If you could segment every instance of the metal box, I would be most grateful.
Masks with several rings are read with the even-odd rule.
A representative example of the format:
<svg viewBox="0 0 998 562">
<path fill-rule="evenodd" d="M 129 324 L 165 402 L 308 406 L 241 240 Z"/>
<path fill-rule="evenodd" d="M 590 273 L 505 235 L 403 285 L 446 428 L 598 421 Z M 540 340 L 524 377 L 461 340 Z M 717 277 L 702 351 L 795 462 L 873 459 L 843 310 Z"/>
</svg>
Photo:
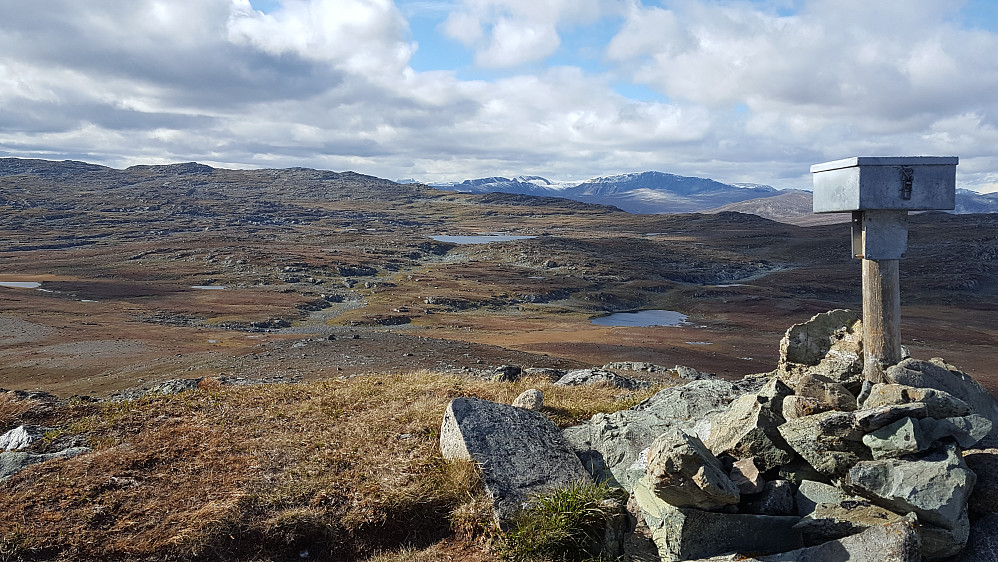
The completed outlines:
<svg viewBox="0 0 998 562">
<path fill-rule="evenodd" d="M 814 187 L 813 202 L 813 212 L 818 213 L 881 210 L 912 211 L 927 210 L 952 210 L 955 206 L 955 173 L 958 157 L 941 157 L 919 156 L 915 157 L 854 157 L 811 166 Z"/>
</svg>

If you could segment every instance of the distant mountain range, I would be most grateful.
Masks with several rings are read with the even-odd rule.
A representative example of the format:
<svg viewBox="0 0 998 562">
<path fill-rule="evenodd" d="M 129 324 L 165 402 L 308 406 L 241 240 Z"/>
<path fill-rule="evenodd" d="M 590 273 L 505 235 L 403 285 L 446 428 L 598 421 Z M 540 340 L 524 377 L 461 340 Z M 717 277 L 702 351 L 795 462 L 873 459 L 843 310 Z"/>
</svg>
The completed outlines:
<svg viewBox="0 0 998 562">
<path fill-rule="evenodd" d="M 810 191 L 798 190 L 780 190 L 768 185 L 742 183 L 728 184 L 705 178 L 683 176 L 655 171 L 644 172 L 598 177 L 581 182 L 555 182 L 539 176 L 493 177 L 466 180 L 459 182 L 432 183 L 427 184 L 438 189 L 472 193 L 506 193 L 524 195 L 561 197 L 589 203 L 611 205 L 628 212 L 642 214 L 656 213 L 737 211 L 754 214 L 777 221 L 803 225 L 823 224 L 849 221 L 848 214 L 813 215 Z M 982 194 L 964 189 L 957 189 L 955 212 L 960 214 L 998 212 L 998 193 Z M 415 183 L 413 179 L 404 183 Z"/>
</svg>

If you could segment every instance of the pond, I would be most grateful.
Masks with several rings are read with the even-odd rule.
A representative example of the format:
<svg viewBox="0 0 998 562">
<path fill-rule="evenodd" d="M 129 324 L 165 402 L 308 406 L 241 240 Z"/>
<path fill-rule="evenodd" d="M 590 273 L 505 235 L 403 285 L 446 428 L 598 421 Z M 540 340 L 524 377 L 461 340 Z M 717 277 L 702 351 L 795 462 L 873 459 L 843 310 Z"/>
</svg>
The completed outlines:
<svg viewBox="0 0 998 562">
<path fill-rule="evenodd" d="M 502 242 L 535 238 L 537 236 L 515 235 L 499 233 L 481 233 L 478 235 L 445 235 L 429 236 L 436 241 L 458 244 L 479 244 L 497 242 Z"/>
<path fill-rule="evenodd" d="M 41 283 L 39 282 L 27 282 L 5 281 L 0 281 L 0 287 L 21 288 L 35 289 L 40 287 Z"/>
<path fill-rule="evenodd" d="M 196 285 L 191 287 L 192 289 L 205 290 L 223 290 L 227 288 L 225 286 L 209 285 Z"/>
<path fill-rule="evenodd" d="M 607 326 L 645 327 L 656 326 L 665 326 L 672 327 L 686 324 L 687 316 L 679 312 L 666 310 L 644 310 L 632 312 L 621 312 L 591 319 L 592 324 Z"/>
</svg>

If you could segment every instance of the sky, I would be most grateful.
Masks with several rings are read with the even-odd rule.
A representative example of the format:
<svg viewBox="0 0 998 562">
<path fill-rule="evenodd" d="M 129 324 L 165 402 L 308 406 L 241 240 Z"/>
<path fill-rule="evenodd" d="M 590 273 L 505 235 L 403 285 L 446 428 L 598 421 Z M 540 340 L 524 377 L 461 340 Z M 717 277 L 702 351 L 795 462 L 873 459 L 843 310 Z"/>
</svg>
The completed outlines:
<svg viewBox="0 0 998 562">
<path fill-rule="evenodd" d="M 998 0 L 4 0 L 0 0 L 0 156 L 80 160 L 116 167 L 194 161 L 225 168 L 307 167 L 434 183 L 492 176 L 536 175 L 563 181 L 650 170 L 789 188 L 810 188 L 810 165 L 853 156 L 958 155 L 958 187 L 998 192 Z"/>
</svg>

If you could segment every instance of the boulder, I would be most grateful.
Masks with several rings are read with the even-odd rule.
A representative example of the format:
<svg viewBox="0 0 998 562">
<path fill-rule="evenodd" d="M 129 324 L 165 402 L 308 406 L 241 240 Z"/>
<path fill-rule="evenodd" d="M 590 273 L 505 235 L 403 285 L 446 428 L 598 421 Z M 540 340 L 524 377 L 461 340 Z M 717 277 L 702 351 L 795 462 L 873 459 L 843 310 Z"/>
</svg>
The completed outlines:
<svg viewBox="0 0 998 562">
<path fill-rule="evenodd" d="M 790 420 L 831 410 L 832 406 L 815 398 L 796 395 L 792 395 L 784 398 L 781 413 L 786 420 Z"/>
<path fill-rule="evenodd" d="M 792 527 L 799 521 L 799 517 L 780 517 L 760 515 L 722 513 L 673 506 L 656 496 L 643 480 L 634 489 L 635 499 L 648 526 L 663 562 L 668 562 L 708 557 L 729 552 L 750 552 L 757 553 L 778 552 L 803 546 L 799 532 Z"/>
<path fill-rule="evenodd" d="M 801 531 L 805 545 L 812 546 L 859 533 L 868 528 L 876 526 L 881 526 L 900 519 L 901 515 L 873 504 L 865 500 L 847 500 L 842 502 L 817 504 L 814 511 L 799 522 L 795 527 Z"/>
<path fill-rule="evenodd" d="M 864 408 L 856 411 L 853 418 L 855 427 L 863 433 L 871 433 L 907 417 L 921 419 L 927 417 L 927 407 L 919 402 L 908 404 L 881 406 L 873 408 Z"/>
<path fill-rule="evenodd" d="M 531 494 L 546 492 L 555 487 L 579 481 L 590 481 L 590 476 L 566 441 L 559 428 L 549 419 L 537 412 L 480 399 L 463 397 L 452 400 L 446 410 L 440 431 L 440 445 L 443 458 L 471 460 L 481 467 L 483 482 L 492 499 L 496 516 L 500 520 L 508 519 Z"/>
<path fill-rule="evenodd" d="M 726 454 L 737 459 L 753 457 L 760 470 L 765 471 L 787 463 L 794 456 L 780 434 L 778 427 L 785 421 L 774 404 L 781 404 L 783 397 L 790 394 L 792 390 L 777 379 L 772 379 L 763 390 L 769 389 L 768 394 L 747 394 L 738 398 L 724 411 L 710 418 L 709 425 L 698 426 L 697 431 L 706 446 L 716 455 Z"/>
<path fill-rule="evenodd" d="M 860 501 L 863 499 L 856 496 L 849 495 L 840 488 L 820 482 L 809 480 L 805 480 L 799 484 L 796 497 L 797 511 L 797 515 L 804 517 L 814 512 L 818 504 L 837 504 L 848 501 Z"/>
<path fill-rule="evenodd" d="M 858 534 L 815 546 L 767 556 L 760 556 L 748 558 L 738 555 L 730 557 L 709 559 L 713 562 L 729 560 L 768 562 L 920 562 L 922 558 L 919 538 L 914 517 L 900 519 L 882 526 L 871 527 Z"/>
<path fill-rule="evenodd" d="M 654 441 L 647 455 L 647 474 L 642 481 L 662 500 L 676 507 L 693 507 L 706 510 L 722 508 L 739 502 L 739 490 L 726 474 L 721 464 L 698 438 L 677 429 L 670 429 Z"/>
<path fill-rule="evenodd" d="M 943 391 L 967 403 L 973 412 L 988 419 L 993 424 L 991 435 L 998 436 L 998 402 L 970 376 L 938 358 L 927 361 L 906 359 L 888 369 L 885 374 L 889 382 L 920 388 L 930 388 Z"/>
<path fill-rule="evenodd" d="M 21 425 L 8 431 L 0 436 L 0 451 L 12 451 L 26 448 L 39 439 L 44 436 L 49 429 L 44 427 L 31 425 Z"/>
<path fill-rule="evenodd" d="M 861 441 L 863 435 L 854 427 L 855 419 L 854 413 L 829 411 L 788 421 L 779 427 L 779 431 L 789 446 L 820 474 L 833 480 L 843 477 L 853 465 L 862 460 L 873 459 L 869 450 Z"/>
<path fill-rule="evenodd" d="M 719 379 L 693 381 L 683 385 L 664 389 L 632 408 L 612 413 L 599 413 L 583 424 L 565 429 L 564 434 L 595 479 L 614 483 L 629 491 L 645 473 L 641 452 L 647 449 L 658 436 L 670 428 L 688 428 L 707 415 L 724 409 L 734 399 L 745 392 L 758 391 L 762 384 L 756 381 L 731 382 Z"/>
<path fill-rule="evenodd" d="M 918 420 L 909 417 L 905 417 L 892 424 L 868 434 L 864 435 L 862 441 L 871 451 L 874 459 L 891 458 L 918 453 L 928 448 L 931 443 L 925 436 Z"/>
<path fill-rule="evenodd" d="M 754 494 L 762 492 L 766 483 L 754 461 L 754 457 L 750 457 L 734 462 L 732 468 L 729 473 L 729 477 L 738 489 L 740 494 Z"/>
<path fill-rule="evenodd" d="M 965 547 L 968 541 L 970 529 L 970 520 L 965 514 L 957 520 L 957 524 L 951 529 L 949 529 L 926 523 L 920 524 L 918 528 L 921 541 L 923 559 L 928 561 L 948 559 L 957 554 Z"/>
<path fill-rule="evenodd" d="M 522 368 L 521 375 L 528 377 L 532 377 L 545 379 L 551 382 L 557 381 L 567 373 L 567 371 L 562 369 L 535 367 Z"/>
<path fill-rule="evenodd" d="M 966 518 L 967 501 L 976 481 L 976 475 L 969 469 L 955 446 L 949 445 L 944 448 L 916 457 L 863 461 L 858 463 L 849 470 L 843 486 L 846 491 L 868 498 L 873 503 L 899 513 L 916 512 L 920 521 L 953 530 L 961 523 L 961 518 Z"/>
<path fill-rule="evenodd" d="M 52 453 L 38 454 L 25 452 L 15 451 L 4 452 L 0 453 L 0 482 L 5 481 L 13 475 L 31 465 L 55 459 L 68 459 L 91 451 L 91 449 L 86 447 L 71 447 L 58 452 Z"/>
<path fill-rule="evenodd" d="M 796 515 L 795 499 L 792 484 L 785 480 L 774 480 L 765 483 L 763 490 L 758 498 L 750 500 L 746 506 L 748 513 L 767 515 L 787 516 Z"/>
<path fill-rule="evenodd" d="M 817 401 L 822 411 L 832 409 L 844 411 L 855 410 L 857 405 L 856 396 L 847 390 L 842 384 L 822 375 L 811 373 L 806 373 L 797 378 L 793 385 L 794 393 L 799 396 L 813 399 Z"/>
<path fill-rule="evenodd" d="M 528 389 L 522 393 L 513 401 L 512 406 L 536 411 L 542 409 L 544 397 L 543 392 L 537 389 Z"/>
<path fill-rule="evenodd" d="M 522 367 L 518 365 L 512 365 L 504 364 L 506 365 L 501 365 L 495 368 L 492 375 L 492 380 L 496 382 L 514 382 L 518 381 L 522 373 Z"/>
<path fill-rule="evenodd" d="M 650 388 L 652 383 L 648 381 L 643 381 L 619 375 L 611 371 L 593 368 L 595 369 L 583 369 L 571 370 L 553 384 L 561 386 L 578 386 L 596 384 L 601 384 L 629 390 L 637 390 Z"/>
<path fill-rule="evenodd" d="M 988 436 L 992 429 L 992 423 L 985 418 L 976 414 L 972 414 L 961 417 L 938 419 L 930 418 L 919 420 L 926 439 L 931 443 L 935 443 L 945 439 L 953 439 L 963 448 L 971 448 L 983 439 Z"/>
<path fill-rule="evenodd" d="M 927 416 L 934 418 L 962 417 L 971 413 L 971 408 L 967 403 L 944 391 L 931 388 L 920 388 L 898 384 L 876 384 L 872 386 L 870 394 L 862 406 L 865 408 L 912 403 L 915 402 L 925 404 L 927 409 Z"/>
<path fill-rule="evenodd" d="M 993 562 L 998 559 L 998 514 L 992 513 L 977 520 L 971 525 L 968 542 L 964 550 L 956 560 L 960 562 Z"/>
<path fill-rule="evenodd" d="M 980 515 L 998 513 L 998 449 L 976 449 L 964 451 L 963 458 L 967 465 L 977 476 L 977 481 L 969 499 L 968 508 L 973 512 Z"/>
<path fill-rule="evenodd" d="M 863 379 L 862 325 L 860 312 L 839 309 L 816 315 L 807 322 L 792 326 L 786 333 L 780 344 L 780 360 L 777 372 L 794 382 L 797 377 L 808 373 L 825 376 L 850 388 L 859 386 Z"/>
</svg>

